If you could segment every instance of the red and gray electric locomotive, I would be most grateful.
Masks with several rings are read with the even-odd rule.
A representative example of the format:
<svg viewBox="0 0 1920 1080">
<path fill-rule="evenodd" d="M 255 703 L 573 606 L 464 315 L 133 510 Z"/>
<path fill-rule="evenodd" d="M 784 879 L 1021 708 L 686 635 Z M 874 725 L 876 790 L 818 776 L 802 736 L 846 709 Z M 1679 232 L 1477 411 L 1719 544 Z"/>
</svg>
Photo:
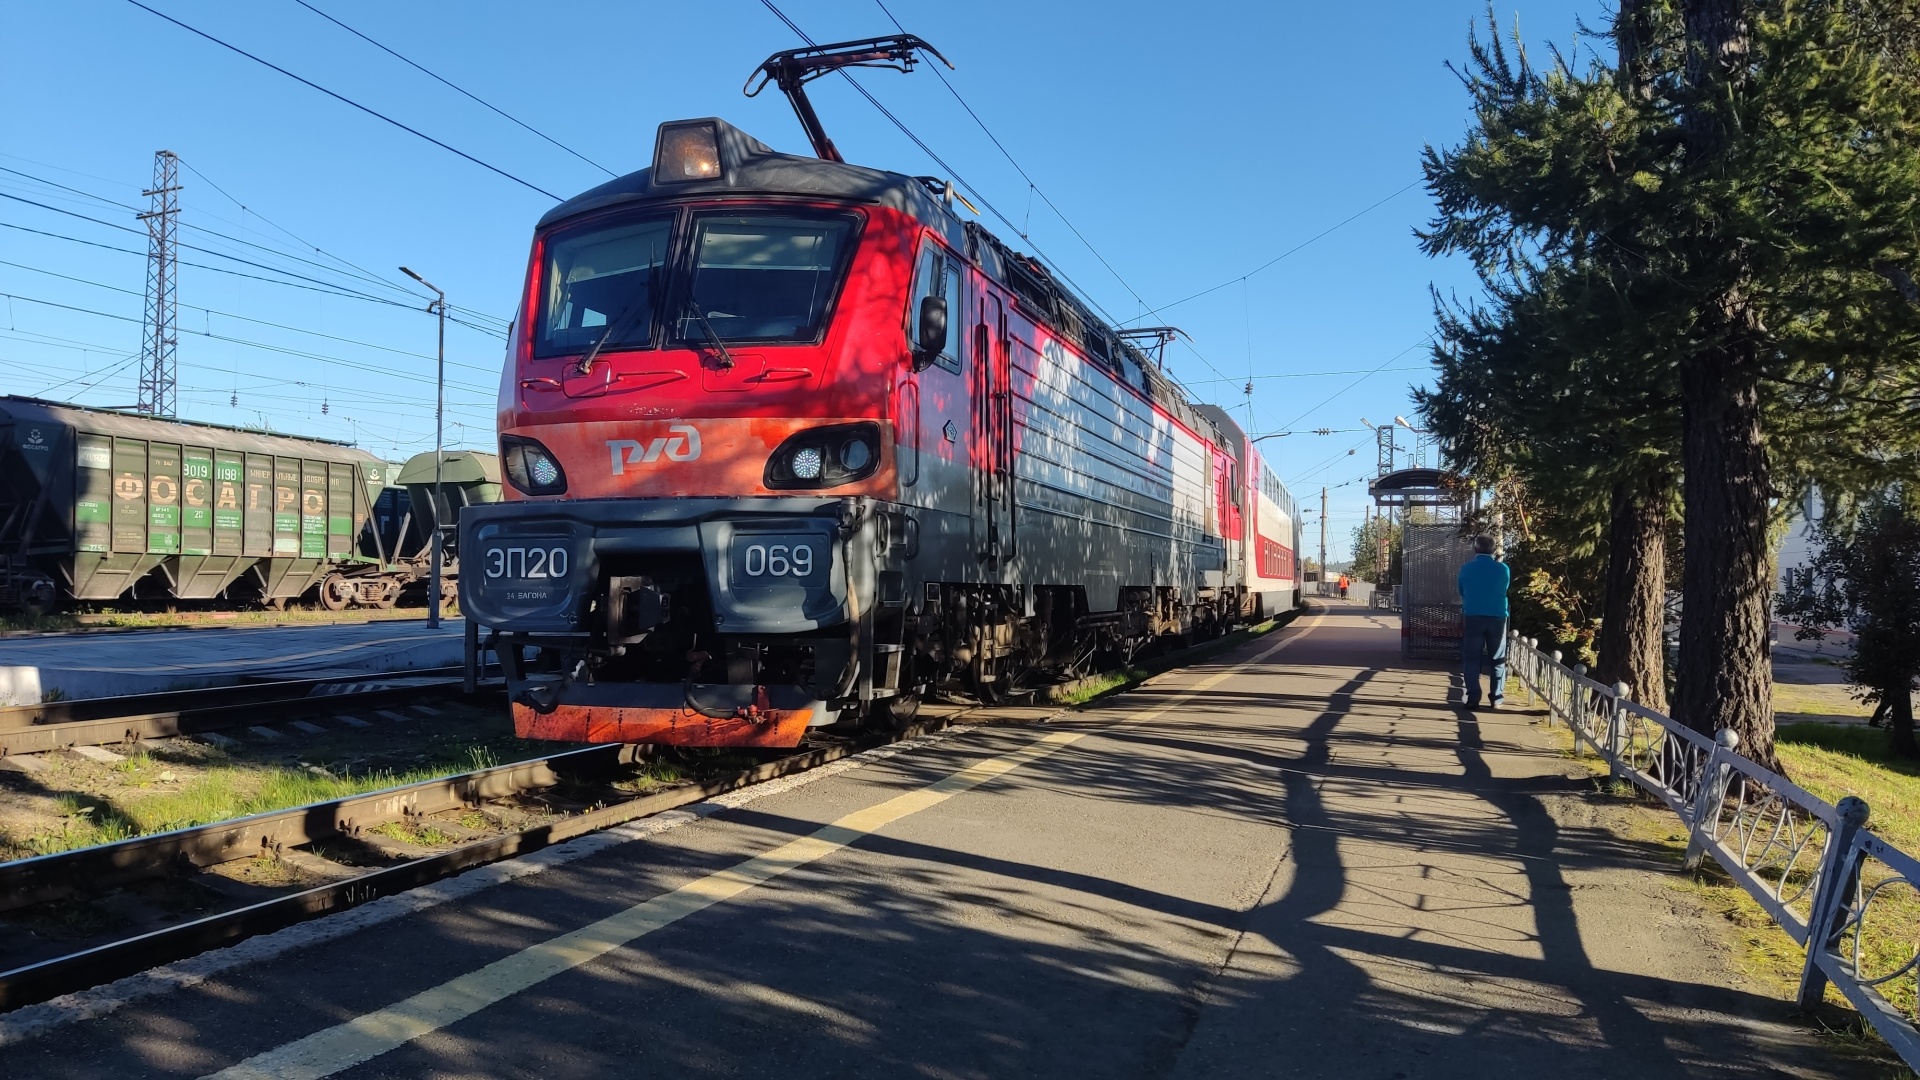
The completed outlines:
<svg viewBox="0 0 1920 1080">
<path fill-rule="evenodd" d="M 909 65 L 924 43 L 908 36 L 776 54 L 762 70 L 790 95 L 819 157 L 781 155 L 717 118 L 661 124 L 651 166 L 563 202 L 539 222 L 498 406 L 506 503 L 470 509 L 460 527 L 469 567 L 460 602 L 502 659 L 521 736 L 586 741 L 790 747 L 812 727 L 849 720 L 902 724 L 929 688 L 954 685 L 990 700 L 1035 675 L 1072 671 L 1169 636 L 1206 635 L 1298 604 L 1292 500 L 1224 410 L 1190 404 L 1145 354 L 1094 316 L 1041 266 L 957 214 L 946 183 L 846 164 L 823 134 L 800 86 L 810 76 L 848 64 Z"/>
</svg>

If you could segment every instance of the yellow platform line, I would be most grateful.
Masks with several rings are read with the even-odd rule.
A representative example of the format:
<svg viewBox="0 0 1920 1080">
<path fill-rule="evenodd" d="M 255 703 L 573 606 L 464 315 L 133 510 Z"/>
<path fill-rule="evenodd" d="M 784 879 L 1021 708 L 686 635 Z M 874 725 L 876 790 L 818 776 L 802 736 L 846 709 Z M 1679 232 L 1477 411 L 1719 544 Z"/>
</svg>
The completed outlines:
<svg viewBox="0 0 1920 1080">
<path fill-rule="evenodd" d="M 566 934 L 551 938 L 394 1004 L 246 1059 L 202 1080 L 318 1080 L 380 1056 L 705 909 L 735 897 L 788 872 L 821 859 L 894 822 L 920 812 L 1097 733 L 1093 730 L 1054 732 L 1022 748 L 974 764 L 929 785 L 844 816 L 810 834 Z M 1121 724 L 1151 721 L 1264 661 L 1302 638 L 1320 621 L 1316 618 L 1242 664 L 1211 676 L 1151 708 L 1123 717 Z"/>
</svg>

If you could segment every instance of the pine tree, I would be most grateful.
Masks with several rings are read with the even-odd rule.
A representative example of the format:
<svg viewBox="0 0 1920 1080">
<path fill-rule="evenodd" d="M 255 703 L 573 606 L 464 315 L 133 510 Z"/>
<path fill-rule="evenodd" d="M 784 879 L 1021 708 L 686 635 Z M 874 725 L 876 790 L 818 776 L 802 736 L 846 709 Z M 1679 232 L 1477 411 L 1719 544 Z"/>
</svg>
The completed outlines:
<svg viewBox="0 0 1920 1080">
<path fill-rule="evenodd" d="M 1485 306 L 1442 313 L 1442 378 L 1428 409 L 1430 422 L 1453 412 L 1470 462 L 1476 446 L 1497 445 L 1502 465 L 1561 476 L 1565 500 L 1614 537 L 1607 621 L 1628 624 L 1629 652 L 1646 657 L 1660 575 L 1652 570 L 1676 453 L 1684 474 L 1683 611 L 1675 715 L 1700 730 L 1735 729 L 1746 753 L 1771 766 L 1768 528 L 1780 500 L 1811 481 L 1851 491 L 1912 472 L 1917 431 L 1905 416 L 1920 398 L 1920 292 L 1911 279 L 1920 245 L 1920 94 L 1906 5 L 1874 0 L 1642 0 L 1624 5 L 1614 27 L 1622 63 L 1575 73 L 1559 58 L 1544 72 L 1476 40 L 1467 79 L 1477 121 L 1461 147 L 1427 154 L 1428 175 L 1442 212 L 1422 239 L 1429 251 L 1468 253 L 1489 287 Z"/>
</svg>

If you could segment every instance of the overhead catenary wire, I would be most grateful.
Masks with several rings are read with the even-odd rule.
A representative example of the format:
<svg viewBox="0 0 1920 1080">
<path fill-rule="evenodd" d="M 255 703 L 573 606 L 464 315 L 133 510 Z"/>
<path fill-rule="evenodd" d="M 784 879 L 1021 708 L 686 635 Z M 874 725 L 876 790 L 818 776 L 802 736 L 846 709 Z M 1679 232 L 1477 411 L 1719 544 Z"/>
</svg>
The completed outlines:
<svg viewBox="0 0 1920 1080">
<path fill-rule="evenodd" d="M 406 310 L 416 310 L 415 306 L 400 301 L 352 290 L 346 287 L 285 271 L 279 271 L 317 284 L 303 284 L 180 259 L 179 265 L 311 292 L 396 307 Z M 0 227 L 146 259 L 149 253 L 1 221 Z M 505 332 L 448 316 L 448 322 L 497 338 L 505 338 Z"/>
<path fill-rule="evenodd" d="M 1144 308 L 1147 302 L 1053 201 L 1016 159 L 941 70 L 938 65 L 928 65 L 931 71 L 1026 182 L 1031 192 L 1039 197 L 1108 271 Z M 906 33 L 905 28 L 882 0 L 874 0 L 900 33 Z M 1026 231 L 1019 232 L 1023 239 L 1028 239 Z"/>
<path fill-rule="evenodd" d="M 165 14 L 137 0 L 126 0 L 131 4 L 172 24 L 277 72 L 300 83 L 456 155 L 468 161 L 557 202 L 563 201 L 559 196 L 502 168 L 463 151 L 372 108 L 300 76 L 218 37 Z"/>
<path fill-rule="evenodd" d="M 315 283 L 342 289 L 352 288 L 335 282 L 327 282 L 280 267 L 270 265 L 199 245 L 180 243 L 179 247 L 260 269 Z M 0 192 L 0 197 L 123 232 L 145 237 L 145 231 L 4 192 Z M 360 295 L 390 303 L 398 302 L 365 294 Z M 224 239 L 234 239 L 223 234 L 214 233 Z M 310 260 L 298 260 L 312 264 Z"/>
<path fill-rule="evenodd" d="M 1291 483 L 1299 483 L 1310 479 L 1328 470 L 1347 457 L 1354 456 L 1371 438 L 1370 436 L 1360 440 L 1347 449 L 1339 452 L 1318 464 L 1311 469 L 1293 478 Z"/>
<path fill-rule="evenodd" d="M 372 284 L 387 286 L 417 302 L 427 297 L 406 286 L 374 273 L 352 262 L 312 244 L 262 215 L 235 197 L 184 159 L 180 159 L 182 165 L 248 214 L 259 218 L 306 247 L 350 269 L 353 273 L 347 273 L 329 265 L 294 254 L 272 246 L 236 237 L 187 221 L 181 223 L 182 227 L 273 254 L 331 273 L 339 273 Z M 18 170 L 0 167 L 2 171 L 93 199 L 121 209 L 138 212 L 139 208 Z M 6 195 L 10 199 L 137 235 L 145 235 L 141 230 L 55 207 L 15 195 Z M 497 323 L 496 334 L 503 333 L 510 320 L 473 309 L 452 305 L 452 309 L 471 317 Z M 217 250 L 194 245 L 181 246 L 220 257 L 241 261 L 238 257 Z M 303 280 L 349 288 L 303 275 L 299 275 Z M 292 275 L 296 273 L 281 268 L 262 266 L 275 272 Z M 184 263 L 195 267 L 200 264 Z M 259 267 L 263 264 L 248 263 Z"/>
<path fill-rule="evenodd" d="M 300 387 L 318 391 L 335 401 L 361 405 L 402 404 L 390 395 L 374 396 L 373 392 L 358 392 L 349 387 L 294 379 L 279 379 L 199 361 L 191 361 L 182 367 L 254 380 L 240 389 L 251 399 L 268 398 L 275 400 L 304 401 L 303 397 L 269 394 L 264 391 L 284 387 Z M 39 364 L 0 357 L 0 365 L 43 375 L 58 375 L 71 372 L 71 366 Z M 140 353 L 126 354 L 122 347 L 98 345 L 65 339 L 68 343 L 56 346 L 109 354 L 115 358 L 111 363 L 131 357 L 137 359 Z M 450 401 L 448 410 L 480 418 L 491 418 L 491 402 Z M 229 397 L 229 391 L 208 388 L 184 388 L 181 395 L 217 398 Z M 417 412 L 362 408 L 357 411 L 372 415 L 415 417 Z M 93 375 L 106 373 L 86 371 L 66 382 Z M 39 392 L 44 394 L 65 384 L 57 383 Z M 112 371 L 124 370 L 126 364 L 118 364 Z M 0 330 L 0 339 L 9 335 Z"/>
<path fill-rule="evenodd" d="M 849 70 L 840 69 L 837 73 L 904 135 L 936 164 L 957 185 L 971 192 L 980 205 L 1025 241 L 1039 260 L 1080 298 L 1114 326 L 1125 325 L 1094 298 L 1090 291 L 1081 286 L 1041 249 L 1022 228 L 1018 226 L 987 197 L 978 186 L 968 181 L 909 127 L 854 78 Z M 771 0 L 761 0 L 761 4 L 809 46 L 817 46 L 817 42 Z M 1217 374 L 1225 375 L 1196 350 L 1189 349 Z"/>
<path fill-rule="evenodd" d="M 1426 370 L 1426 365 L 1409 365 L 1383 368 L 1355 369 L 1281 373 L 1251 376 L 1252 381 L 1258 382 L 1263 381 L 1323 377 L 1360 374 L 1369 375 L 1392 371 Z M 1237 383 L 1240 379 L 1224 378 L 1220 379 L 1192 381 L 1189 386 L 1211 385 L 1224 382 Z"/>
<path fill-rule="evenodd" d="M 262 221 L 316 254 L 323 256 L 354 272 L 350 275 L 372 283 L 383 284 L 418 301 L 430 299 L 426 295 L 405 282 L 378 273 L 312 243 L 262 213 L 256 208 L 233 195 L 183 157 L 179 162 L 189 171 L 247 214 Z M 460 311 L 474 317 L 499 323 L 503 330 L 511 321 L 489 313 L 450 304 L 450 310 Z M 281 252 L 265 245 L 253 245 L 248 241 L 232 239 L 291 257 L 291 253 Z M 211 232 L 189 222 L 182 222 L 187 227 Z"/>
<path fill-rule="evenodd" d="M 328 282 L 299 272 L 249 259 L 200 245 L 180 243 L 179 247 L 248 266 L 316 284 L 354 292 L 362 298 L 409 307 L 410 305 L 360 292 L 337 282 Z M 0 197 L 138 236 L 146 236 L 145 231 L 0 191 Z M 223 234 L 214 233 L 224 239 L 234 239 Z"/>
<path fill-rule="evenodd" d="M 1281 426 L 1285 428 L 1291 428 L 1301 420 L 1329 404 L 1374 375 L 1385 371 L 1391 363 L 1410 352 L 1429 345 L 1433 339 L 1429 336 L 1411 345 L 1390 357 L 1379 366 L 1370 370 Z"/>
<path fill-rule="evenodd" d="M 303 0 L 294 0 L 295 3 L 415 69 L 585 163 L 614 178 L 619 174 L 465 89 L 373 38 Z"/>
<path fill-rule="evenodd" d="M 323 354 L 240 338 L 182 326 L 178 332 L 309 359 L 395 378 L 432 384 L 436 381 L 432 376 L 419 375 Z M 144 318 L 128 316 L 1 291 L 0 297 L 124 322 L 143 323 Z M 494 392 L 492 388 L 468 383 L 460 383 L 448 380 L 446 386 L 491 397 Z"/>
<path fill-rule="evenodd" d="M 21 170 L 0 166 L 0 171 L 80 196 L 91 200 L 136 213 L 142 212 L 142 208 L 115 200 L 90 192 L 28 173 Z"/>
<path fill-rule="evenodd" d="M 437 360 L 437 355 L 411 351 L 221 310 L 183 303 L 182 308 L 344 343 L 424 360 Z M 133 296 L 145 296 L 142 291 L 120 287 L 84 278 L 59 273 L 0 258 L 0 264 L 59 279 Z M 448 366 L 465 368 L 489 374 L 497 374 L 495 368 L 449 360 Z"/>
<path fill-rule="evenodd" d="M 1424 179 L 1416 179 L 1386 196 L 1243 274 L 1145 312 L 1129 321 L 1141 321 L 1175 307 L 1245 281 L 1405 193 L 1424 183 Z"/>
<path fill-rule="evenodd" d="M 845 70 L 837 71 L 864 98 L 947 174 L 955 184 L 968 190 L 988 211 L 1018 234 L 1019 228 L 987 198 L 979 188 L 966 180 L 919 136 Z M 1038 248 L 1029 241 L 1037 257 L 1046 262 L 1049 268 L 1111 322 L 1119 322 Z M 762 4 L 809 46 L 817 46 L 817 42 L 770 0 L 761 0 Z"/>
</svg>

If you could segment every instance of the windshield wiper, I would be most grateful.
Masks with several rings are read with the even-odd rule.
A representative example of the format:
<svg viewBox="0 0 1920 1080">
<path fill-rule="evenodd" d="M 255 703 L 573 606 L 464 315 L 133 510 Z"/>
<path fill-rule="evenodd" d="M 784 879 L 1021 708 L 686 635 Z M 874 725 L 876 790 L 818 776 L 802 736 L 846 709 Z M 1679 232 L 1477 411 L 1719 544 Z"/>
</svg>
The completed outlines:
<svg viewBox="0 0 1920 1080">
<path fill-rule="evenodd" d="M 719 355 L 720 366 L 724 369 L 731 369 L 734 365 L 734 361 L 716 330 L 702 311 L 696 298 L 688 297 L 687 310 L 698 324 Z"/>
<path fill-rule="evenodd" d="M 651 304 L 634 303 L 623 309 L 600 336 L 586 355 L 582 357 L 576 369 L 578 375 L 583 376 L 590 374 L 597 357 L 604 347 L 615 337 L 625 332 L 636 315 L 651 309 Z"/>
<path fill-rule="evenodd" d="M 638 314 L 651 312 L 657 305 L 661 274 L 657 273 L 657 253 L 650 250 L 647 279 L 643 297 L 644 303 L 637 299 L 621 310 L 608 324 L 607 328 L 577 365 L 577 375 L 584 376 L 590 374 L 599 353 L 615 337 L 625 332 Z"/>
</svg>

